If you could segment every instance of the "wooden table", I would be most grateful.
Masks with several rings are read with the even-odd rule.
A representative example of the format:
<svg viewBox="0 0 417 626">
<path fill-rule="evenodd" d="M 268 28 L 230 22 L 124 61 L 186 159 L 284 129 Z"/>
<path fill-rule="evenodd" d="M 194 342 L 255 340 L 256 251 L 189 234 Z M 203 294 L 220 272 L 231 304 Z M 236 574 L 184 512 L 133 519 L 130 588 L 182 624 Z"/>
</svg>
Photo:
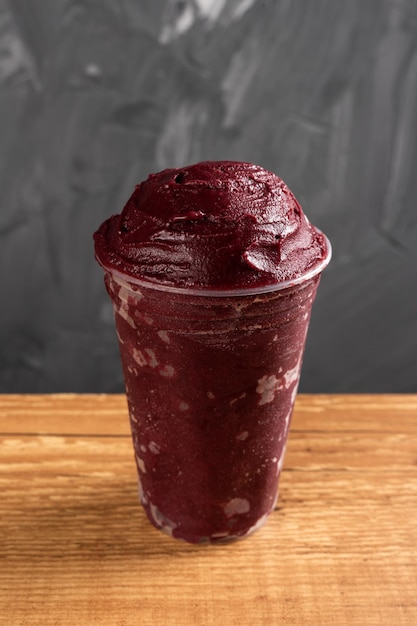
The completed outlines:
<svg viewBox="0 0 417 626">
<path fill-rule="evenodd" d="M 248 539 L 227 545 L 193 546 L 167 537 L 149 525 L 138 503 L 135 471 L 124 396 L 98 395 L 0 396 L 0 623 L 7 625 L 164 625 L 301 625 L 417 625 L 417 396 L 298 396 L 287 455 L 281 480 L 279 504 L 266 525 Z"/>
</svg>

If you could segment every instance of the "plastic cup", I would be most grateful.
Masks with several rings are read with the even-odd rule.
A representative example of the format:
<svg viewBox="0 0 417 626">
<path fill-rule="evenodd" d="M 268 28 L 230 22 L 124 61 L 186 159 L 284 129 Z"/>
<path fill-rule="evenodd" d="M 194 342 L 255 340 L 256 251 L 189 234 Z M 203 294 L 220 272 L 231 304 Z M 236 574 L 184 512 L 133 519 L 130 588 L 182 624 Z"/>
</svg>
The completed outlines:
<svg viewBox="0 0 417 626">
<path fill-rule="evenodd" d="M 311 310 L 322 271 L 330 260 L 331 248 L 327 240 L 328 254 L 319 266 L 296 280 L 256 289 L 221 291 L 178 288 L 137 280 L 105 267 L 105 282 L 113 303 L 128 402 L 133 443 L 138 473 L 140 498 L 149 519 L 159 530 L 192 543 L 226 541 L 246 536 L 260 527 L 274 508 L 278 493 L 278 486 L 298 383 Z"/>
</svg>

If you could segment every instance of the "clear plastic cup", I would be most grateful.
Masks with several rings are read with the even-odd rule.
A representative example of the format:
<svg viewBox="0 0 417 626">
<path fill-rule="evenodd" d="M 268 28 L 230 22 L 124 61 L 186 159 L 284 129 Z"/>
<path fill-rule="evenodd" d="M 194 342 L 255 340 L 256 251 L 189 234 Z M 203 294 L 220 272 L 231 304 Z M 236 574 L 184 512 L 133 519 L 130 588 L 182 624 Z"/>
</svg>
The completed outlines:
<svg viewBox="0 0 417 626">
<path fill-rule="evenodd" d="M 192 543 L 226 541 L 246 536 L 260 527 L 274 508 L 278 493 L 278 486 L 298 383 L 311 310 L 322 271 L 330 260 L 331 248 L 327 239 L 327 256 L 319 266 L 295 280 L 256 289 L 220 291 L 178 288 L 138 280 L 104 267 L 106 287 L 113 302 L 128 402 L 141 501 L 149 519 L 156 527 L 172 536 Z"/>
</svg>

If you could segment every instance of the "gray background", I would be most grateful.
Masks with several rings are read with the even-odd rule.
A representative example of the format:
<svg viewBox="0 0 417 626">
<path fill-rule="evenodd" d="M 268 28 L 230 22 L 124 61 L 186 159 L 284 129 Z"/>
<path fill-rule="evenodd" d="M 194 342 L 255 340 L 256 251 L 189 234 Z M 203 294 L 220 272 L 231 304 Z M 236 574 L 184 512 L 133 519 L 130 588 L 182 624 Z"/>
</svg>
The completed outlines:
<svg viewBox="0 0 417 626">
<path fill-rule="evenodd" d="M 323 276 L 308 339 L 300 390 L 318 392 L 417 392 L 416 274 L 417 238 L 417 4 L 415 0 L 99 0 L 0 0 L 0 289 L 0 388 L 1 392 L 120 391 L 123 387 L 111 310 L 93 254 L 92 233 L 109 214 L 119 212 L 136 183 L 153 171 L 207 159 L 235 159 L 255 162 L 280 174 L 294 191 L 311 220 L 329 235 L 334 249 L 333 262 Z"/>
</svg>

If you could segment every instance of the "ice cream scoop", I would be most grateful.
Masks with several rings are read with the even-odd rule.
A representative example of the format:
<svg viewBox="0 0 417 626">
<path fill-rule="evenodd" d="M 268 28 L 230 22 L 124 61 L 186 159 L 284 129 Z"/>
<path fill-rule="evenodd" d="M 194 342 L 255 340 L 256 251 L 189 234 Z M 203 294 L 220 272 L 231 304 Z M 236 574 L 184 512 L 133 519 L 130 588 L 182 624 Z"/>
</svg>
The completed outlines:
<svg viewBox="0 0 417 626">
<path fill-rule="evenodd" d="M 121 214 L 112 216 L 102 224 L 95 236 L 97 257 L 102 265 L 134 277 L 178 287 L 225 289 L 265 286 L 299 277 L 320 263 L 327 255 L 327 247 L 324 236 L 308 221 L 295 197 L 281 178 L 254 164 L 229 161 L 207 161 L 179 169 L 168 169 L 149 176 L 147 180 L 137 185 Z"/>
</svg>

